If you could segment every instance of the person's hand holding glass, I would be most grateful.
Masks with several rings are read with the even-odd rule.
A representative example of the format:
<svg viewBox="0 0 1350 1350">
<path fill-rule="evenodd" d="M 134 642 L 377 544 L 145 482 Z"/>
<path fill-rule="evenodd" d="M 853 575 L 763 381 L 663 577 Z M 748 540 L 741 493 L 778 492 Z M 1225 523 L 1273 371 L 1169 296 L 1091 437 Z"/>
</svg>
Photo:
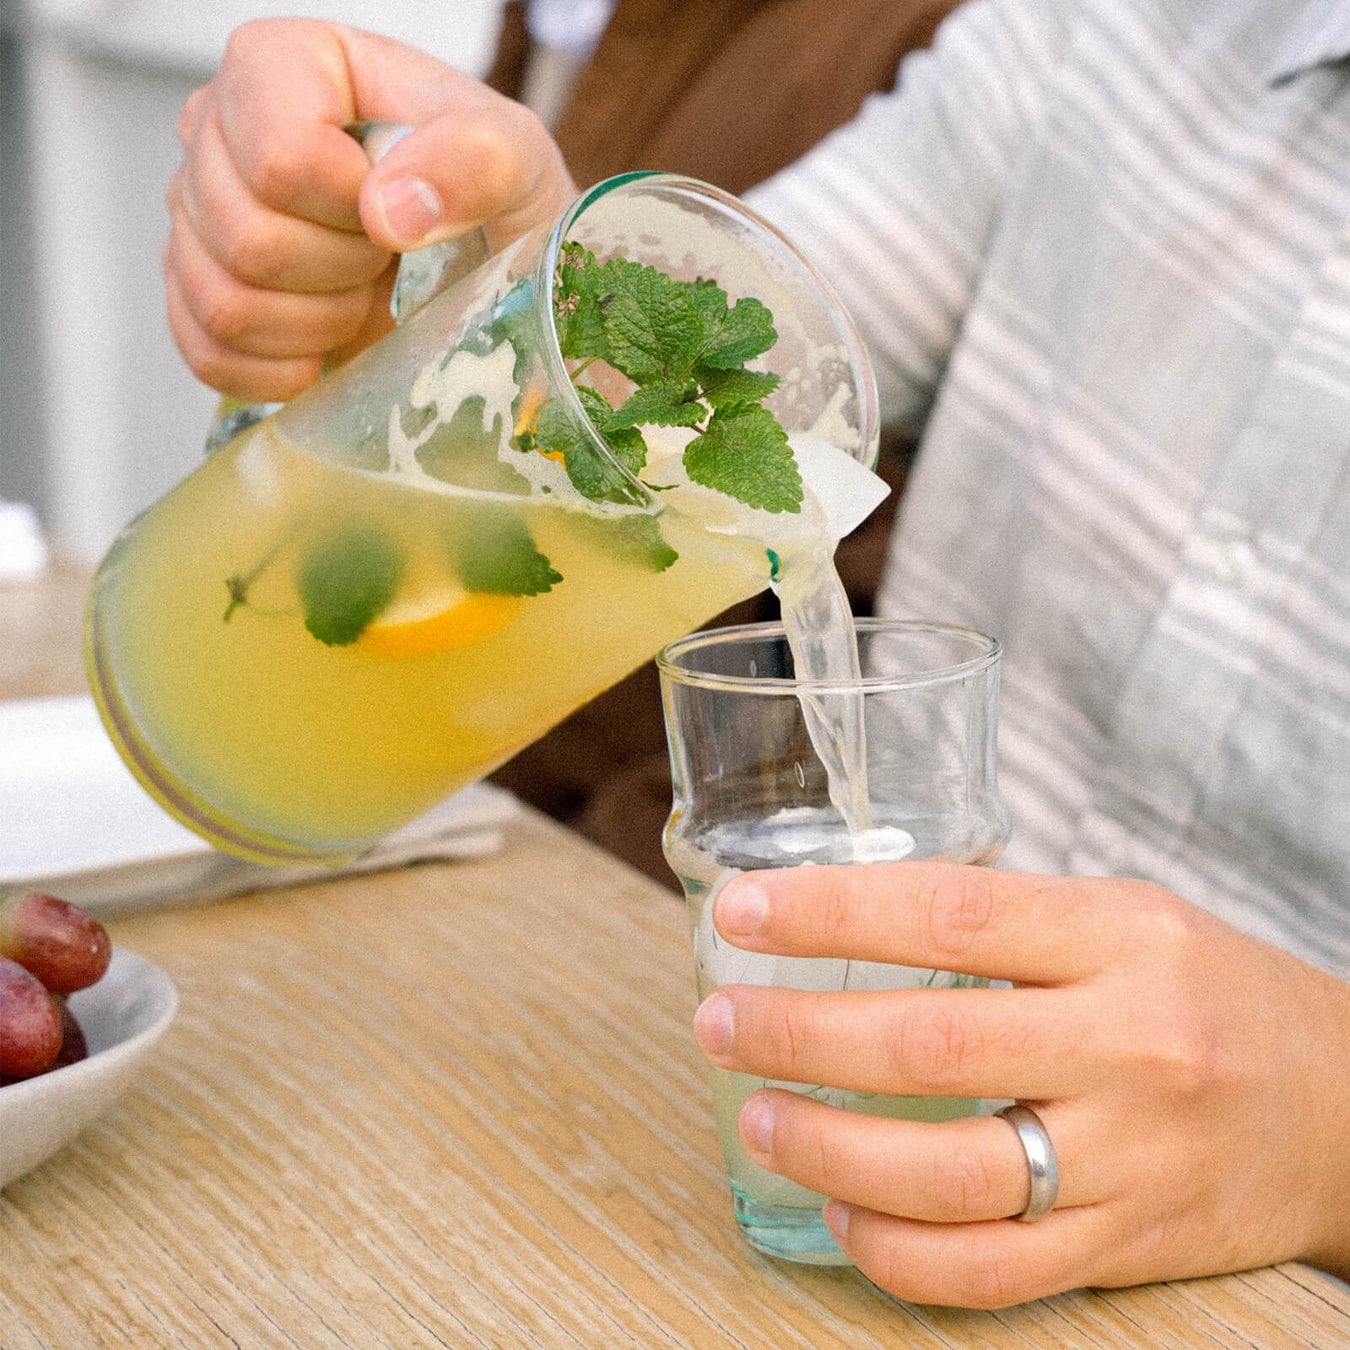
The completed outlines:
<svg viewBox="0 0 1350 1350">
<path fill-rule="evenodd" d="M 738 982 L 706 996 L 694 1022 L 700 1046 L 721 1075 L 784 1084 L 755 1091 L 738 1109 L 737 1144 L 754 1166 L 830 1199 L 823 1216 L 843 1252 L 882 1288 L 913 1302 L 996 1308 L 1084 1285 L 1119 1286 L 1230 1271 L 1294 1259 L 1350 1275 L 1350 1076 L 1335 1067 L 1350 1064 L 1350 987 L 1154 885 L 1126 879 L 1024 875 L 935 859 L 752 871 L 727 881 L 709 907 L 719 942 L 755 961 L 874 962 L 957 971 L 971 982 L 1012 981 L 1012 988 L 786 988 Z M 1036 1223 L 1016 1222 L 1044 1187 L 1029 1187 L 1028 1151 L 1005 1120 L 973 1113 L 944 1121 L 872 1112 L 859 1096 L 1019 1099 L 1034 1109 L 1059 1168 L 1052 1209 Z M 822 1083 L 857 1109 L 846 1111 L 810 1092 L 783 1088 Z"/>
</svg>

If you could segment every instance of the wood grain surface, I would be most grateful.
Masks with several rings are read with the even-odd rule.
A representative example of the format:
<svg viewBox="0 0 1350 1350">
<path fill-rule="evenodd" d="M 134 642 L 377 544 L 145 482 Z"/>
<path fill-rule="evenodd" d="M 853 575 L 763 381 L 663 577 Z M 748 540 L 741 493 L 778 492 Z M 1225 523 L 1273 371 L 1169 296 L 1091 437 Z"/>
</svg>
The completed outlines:
<svg viewBox="0 0 1350 1350">
<path fill-rule="evenodd" d="M 736 1236 L 713 1132 L 710 1090 L 688 1031 L 694 992 L 682 910 L 666 892 L 532 812 L 521 818 L 501 856 L 472 864 L 435 865 L 116 920 L 113 939 L 162 964 L 179 986 L 183 1009 L 155 1062 L 117 1108 L 56 1159 L 10 1187 L 0 1199 L 0 1344 L 7 1350 L 80 1350 L 105 1346 L 208 1347 L 757 1347 L 1338 1347 L 1350 1346 L 1350 1296 L 1299 1266 L 1127 1291 L 1079 1292 L 996 1314 L 901 1307 L 852 1272 L 791 1267 L 755 1255 Z"/>
<path fill-rule="evenodd" d="M 179 985 L 181 1013 L 148 1069 L 118 1105 L 61 1154 L 0 1194 L 0 1350 L 212 1350 L 652 1347 L 691 1350 L 852 1350 L 856 1347 L 1033 1347 L 1288 1350 L 1350 1348 L 1350 1293 L 1300 1265 L 1128 1290 L 1078 1292 L 996 1313 L 901 1306 L 851 1271 L 795 1267 L 758 1256 L 738 1239 L 712 1125 L 711 1091 L 688 1029 L 695 998 L 683 909 L 668 893 L 546 818 L 525 812 L 500 855 L 477 863 L 428 865 L 199 906 L 122 916 L 110 924 L 114 940 L 158 962 Z M 13 588 L 0 604 L 1 693 L 65 692 L 78 648 L 71 589 L 61 576 L 20 603 Z"/>
</svg>

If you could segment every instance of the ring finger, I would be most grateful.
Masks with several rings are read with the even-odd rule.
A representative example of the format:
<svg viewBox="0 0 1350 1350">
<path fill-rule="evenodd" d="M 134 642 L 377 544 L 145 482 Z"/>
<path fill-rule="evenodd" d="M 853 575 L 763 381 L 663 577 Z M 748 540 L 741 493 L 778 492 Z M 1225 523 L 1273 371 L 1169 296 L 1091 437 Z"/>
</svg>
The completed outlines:
<svg viewBox="0 0 1350 1350">
<path fill-rule="evenodd" d="M 1028 1160 L 1015 1130 L 1003 1118 L 970 1116 L 939 1123 L 894 1119 L 843 1110 L 785 1090 L 769 1089 L 753 1094 L 742 1107 L 737 1129 L 748 1154 L 759 1165 L 830 1197 L 892 1215 L 931 1222 L 968 1222 L 1016 1217 L 1026 1208 L 1029 1194 Z M 1111 1194 L 1114 1180 L 1102 1170 L 1103 1155 L 1085 1147 L 1089 1124 L 1079 1103 L 1056 1103 L 1037 1110 L 1055 1149 L 1061 1177 L 1056 1210 L 1096 1203 Z"/>
</svg>

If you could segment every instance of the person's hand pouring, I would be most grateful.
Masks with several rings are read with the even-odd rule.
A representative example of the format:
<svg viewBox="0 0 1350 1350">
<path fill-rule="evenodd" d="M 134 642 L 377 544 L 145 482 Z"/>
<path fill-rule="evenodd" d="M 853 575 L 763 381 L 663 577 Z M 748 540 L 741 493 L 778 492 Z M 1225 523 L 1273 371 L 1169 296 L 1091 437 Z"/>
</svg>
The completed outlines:
<svg viewBox="0 0 1350 1350">
<path fill-rule="evenodd" d="M 224 393 L 248 400 L 287 399 L 317 379 L 326 353 L 356 350 L 387 330 L 392 254 L 436 243 L 484 225 L 494 251 L 560 211 L 576 194 L 559 151 L 533 113 L 451 67 L 391 40 L 329 22 L 296 19 L 255 21 L 234 31 L 217 77 L 189 98 L 179 124 L 185 159 L 166 192 L 172 227 L 164 258 L 169 321 L 179 349 L 198 377 Z M 415 129 L 374 167 L 343 127 L 368 119 L 411 123 Z"/>
</svg>

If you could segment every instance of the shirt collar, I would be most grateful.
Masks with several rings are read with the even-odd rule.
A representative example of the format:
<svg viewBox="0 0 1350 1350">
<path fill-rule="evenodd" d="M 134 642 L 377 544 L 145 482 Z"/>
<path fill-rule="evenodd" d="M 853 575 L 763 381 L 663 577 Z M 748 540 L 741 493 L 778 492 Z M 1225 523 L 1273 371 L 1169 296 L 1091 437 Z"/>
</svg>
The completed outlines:
<svg viewBox="0 0 1350 1350">
<path fill-rule="evenodd" d="M 1315 0 L 1289 23 L 1280 22 L 1284 30 L 1273 43 L 1262 73 L 1270 84 L 1277 84 L 1321 66 L 1350 57 L 1350 4 L 1345 0 Z"/>
</svg>

